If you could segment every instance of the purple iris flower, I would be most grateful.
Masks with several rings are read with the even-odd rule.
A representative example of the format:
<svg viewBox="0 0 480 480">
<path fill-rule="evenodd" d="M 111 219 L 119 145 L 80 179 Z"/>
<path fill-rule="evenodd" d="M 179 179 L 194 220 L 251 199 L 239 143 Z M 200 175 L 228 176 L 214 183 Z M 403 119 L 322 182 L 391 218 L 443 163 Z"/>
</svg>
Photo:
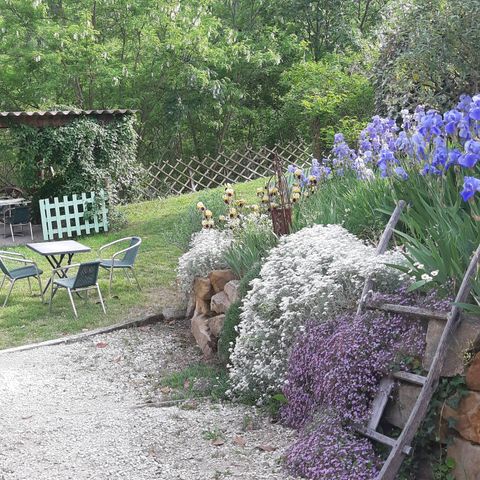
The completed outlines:
<svg viewBox="0 0 480 480">
<path fill-rule="evenodd" d="M 458 162 L 462 167 L 469 168 L 473 168 L 480 159 L 480 141 L 472 140 L 468 140 L 465 144 L 465 154 L 460 157 Z"/>
<path fill-rule="evenodd" d="M 417 154 L 421 159 L 425 159 L 426 157 L 426 145 L 425 138 L 418 132 L 411 136 L 412 143 L 414 144 L 415 150 Z"/>
<path fill-rule="evenodd" d="M 315 158 L 313 158 L 312 161 L 312 165 L 311 169 L 310 174 L 314 176 L 318 179 L 319 179 L 320 175 L 320 166 L 319 161 Z"/>
<path fill-rule="evenodd" d="M 480 191 L 480 179 L 473 177 L 466 176 L 465 178 L 464 176 L 464 182 L 463 189 L 460 194 L 463 200 L 467 201 L 474 196 L 476 192 Z"/>
<path fill-rule="evenodd" d="M 441 129 L 443 126 L 443 120 L 441 115 L 437 111 L 433 110 L 429 110 L 423 118 L 419 129 L 419 133 L 428 138 L 433 135 L 441 135 L 442 131 Z"/>
<path fill-rule="evenodd" d="M 425 164 L 421 172 L 422 175 L 432 174 L 435 175 L 441 175 L 442 172 L 440 170 L 433 166 L 428 164 Z"/>
<path fill-rule="evenodd" d="M 404 180 L 407 180 L 409 177 L 407 173 L 403 168 L 399 166 L 400 167 L 396 167 L 394 171 L 399 176 Z"/>
<path fill-rule="evenodd" d="M 447 134 L 452 135 L 455 133 L 459 123 L 462 119 L 462 113 L 455 109 L 448 111 L 444 114 L 445 130 Z"/>
<path fill-rule="evenodd" d="M 458 164 L 459 160 L 462 155 L 462 153 L 457 149 L 453 149 L 449 151 L 448 156 L 448 160 L 445 165 L 445 169 L 448 169 L 450 166 Z"/>
<path fill-rule="evenodd" d="M 468 112 L 471 106 L 472 100 L 472 98 L 468 95 L 464 95 L 466 94 L 460 96 L 460 100 L 457 106 L 457 109 L 464 112 Z"/>
</svg>

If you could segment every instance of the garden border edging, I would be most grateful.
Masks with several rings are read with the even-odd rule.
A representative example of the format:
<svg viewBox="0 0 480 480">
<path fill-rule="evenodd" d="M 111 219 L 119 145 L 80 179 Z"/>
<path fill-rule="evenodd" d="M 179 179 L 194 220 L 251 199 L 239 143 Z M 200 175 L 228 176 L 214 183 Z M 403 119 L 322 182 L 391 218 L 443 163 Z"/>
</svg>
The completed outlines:
<svg viewBox="0 0 480 480">
<path fill-rule="evenodd" d="M 165 320 L 165 317 L 163 313 L 158 313 L 143 318 L 117 323 L 106 327 L 102 327 L 78 334 L 75 334 L 60 338 L 45 341 L 36 343 L 18 346 L 0 350 L 0 355 L 10 353 L 25 351 L 43 347 L 58 345 L 64 344 L 64 345 L 78 342 L 87 338 L 124 329 L 149 325 L 161 322 Z"/>
</svg>

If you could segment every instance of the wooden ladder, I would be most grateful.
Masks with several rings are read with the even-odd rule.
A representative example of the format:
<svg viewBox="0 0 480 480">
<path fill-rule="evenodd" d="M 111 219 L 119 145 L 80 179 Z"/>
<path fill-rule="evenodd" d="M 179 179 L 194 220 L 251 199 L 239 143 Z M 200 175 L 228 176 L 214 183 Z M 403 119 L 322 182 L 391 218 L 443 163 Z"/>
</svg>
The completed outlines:
<svg viewBox="0 0 480 480">
<path fill-rule="evenodd" d="M 399 371 L 395 372 L 381 380 L 379 390 L 372 404 L 372 414 L 367 426 L 357 429 L 360 433 L 391 448 L 390 453 L 376 479 L 377 480 L 394 480 L 405 456 L 410 454 L 412 449 L 411 444 L 427 412 L 429 404 L 438 385 L 451 338 L 461 321 L 461 309 L 458 304 L 466 303 L 477 269 L 480 257 L 480 244 L 472 257 L 449 313 L 430 311 L 426 309 L 393 304 L 367 304 L 372 292 L 373 282 L 371 277 L 366 279 L 356 314 L 361 314 L 367 309 L 381 310 L 393 313 L 406 314 L 420 318 L 431 318 L 445 321 L 446 323 L 427 376 L 423 376 L 407 372 Z M 377 431 L 381 419 L 394 386 L 397 380 L 420 386 L 421 390 L 404 427 L 398 438 L 391 438 Z M 376 250 L 376 254 L 383 254 L 386 250 L 400 216 L 405 205 L 405 201 L 399 201 L 383 233 Z"/>
</svg>

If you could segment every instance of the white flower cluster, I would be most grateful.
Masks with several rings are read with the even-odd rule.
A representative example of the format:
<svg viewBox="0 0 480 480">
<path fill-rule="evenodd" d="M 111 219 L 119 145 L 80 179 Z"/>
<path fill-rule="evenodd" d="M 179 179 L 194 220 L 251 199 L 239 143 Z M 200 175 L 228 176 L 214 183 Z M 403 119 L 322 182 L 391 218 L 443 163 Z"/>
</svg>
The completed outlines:
<svg viewBox="0 0 480 480">
<path fill-rule="evenodd" d="M 384 264 L 389 263 L 400 263 L 403 257 L 400 253 L 391 252 L 381 256 L 376 255 L 374 247 L 367 245 L 339 225 L 317 225 L 282 238 L 278 247 L 272 249 L 263 266 L 259 278 L 252 281 L 252 289 L 244 299 L 237 341 L 231 357 L 230 374 L 234 394 L 253 394 L 262 400 L 279 391 L 283 383 L 289 352 L 297 334 L 303 331 L 306 322 L 312 319 L 321 319 L 355 306 L 358 301 L 366 277 L 372 273 L 378 289 L 389 291 L 397 286 L 404 275 Z"/>
<path fill-rule="evenodd" d="M 198 276 L 206 276 L 213 270 L 226 268 L 227 265 L 224 259 L 224 255 L 232 243 L 233 236 L 230 231 L 208 230 L 202 230 L 192 236 L 189 250 L 180 257 L 177 272 L 177 280 L 181 291 L 185 294 L 190 294 L 192 287 L 194 278 Z"/>
</svg>

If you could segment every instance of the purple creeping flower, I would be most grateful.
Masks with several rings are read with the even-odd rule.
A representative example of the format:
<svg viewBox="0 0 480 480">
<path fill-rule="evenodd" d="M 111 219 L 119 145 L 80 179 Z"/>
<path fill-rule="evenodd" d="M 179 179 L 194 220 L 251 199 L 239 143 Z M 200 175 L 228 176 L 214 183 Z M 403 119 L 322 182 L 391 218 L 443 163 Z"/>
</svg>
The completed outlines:
<svg viewBox="0 0 480 480">
<path fill-rule="evenodd" d="M 475 195 L 475 193 L 480 191 L 480 179 L 473 177 L 466 176 L 465 178 L 464 176 L 464 182 L 463 189 L 460 194 L 463 200 L 467 201 Z"/>
<path fill-rule="evenodd" d="M 282 422 L 300 430 L 299 439 L 287 453 L 286 466 L 291 472 L 311 479 L 348 480 L 374 478 L 378 461 L 370 442 L 356 436 L 351 430 L 353 425 L 365 424 L 370 415 L 371 403 L 379 388 L 379 381 L 395 367 L 403 367 L 402 356 L 418 356 L 424 350 L 424 342 L 420 324 L 398 315 L 369 312 L 359 316 L 353 314 L 342 315 L 324 322 L 313 321 L 307 324 L 305 333 L 297 339 L 290 356 L 286 380 L 283 390 L 288 402 L 280 412 Z"/>
<path fill-rule="evenodd" d="M 374 313 L 370 312 L 360 316 L 343 315 L 325 322 L 312 322 L 308 324 L 304 335 L 299 338 L 291 353 L 285 386 L 283 391 L 289 403 L 281 410 L 281 418 L 287 425 L 297 428 L 304 426 L 313 416 L 317 408 L 331 408 L 338 412 L 343 422 L 362 423 L 369 417 L 370 403 L 377 391 L 379 379 L 390 371 L 401 352 L 411 355 L 419 354 L 423 347 L 418 325 L 400 316 Z"/>
<path fill-rule="evenodd" d="M 302 432 L 300 438 L 288 450 L 285 458 L 286 468 L 291 474 L 314 480 L 370 480 L 376 476 L 380 468 L 380 458 L 375 452 L 372 445 L 366 438 L 362 438 L 348 428 L 343 428 L 333 412 L 323 412 L 318 414 L 314 422 Z"/>
</svg>

